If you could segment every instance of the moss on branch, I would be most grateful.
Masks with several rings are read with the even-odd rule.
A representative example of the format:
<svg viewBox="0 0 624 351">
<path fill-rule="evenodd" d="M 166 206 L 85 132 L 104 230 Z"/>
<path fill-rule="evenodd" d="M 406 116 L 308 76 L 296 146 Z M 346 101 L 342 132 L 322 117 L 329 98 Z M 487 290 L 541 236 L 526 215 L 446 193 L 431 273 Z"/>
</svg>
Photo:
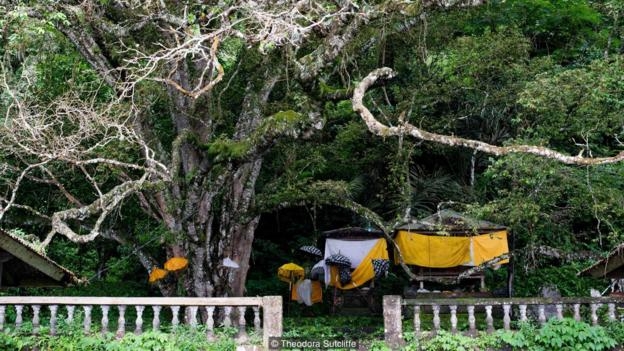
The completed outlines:
<svg viewBox="0 0 624 351">
<path fill-rule="evenodd" d="M 306 118 L 301 114 L 292 110 L 280 111 L 263 120 L 247 139 L 240 140 L 232 139 L 225 136 L 220 137 L 211 142 L 204 144 L 203 147 L 214 162 L 221 162 L 231 160 L 241 160 L 247 158 L 271 143 L 277 138 L 281 136 L 291 136 L 295 137 L 299 135 L 306 122 Z"/>
</svg>

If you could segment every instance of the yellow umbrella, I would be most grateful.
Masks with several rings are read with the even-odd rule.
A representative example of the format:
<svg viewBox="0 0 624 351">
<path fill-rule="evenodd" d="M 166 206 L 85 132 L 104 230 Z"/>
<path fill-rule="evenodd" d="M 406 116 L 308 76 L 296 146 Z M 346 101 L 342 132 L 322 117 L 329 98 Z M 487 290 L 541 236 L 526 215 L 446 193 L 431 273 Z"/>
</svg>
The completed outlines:
<svg viewBox="0 0 624 351">
<path fill-rule="evenodd" d="M 154 283 L 157 281 L 162 279 L 167 276 L 168 272 L 168 271 L 157 267 L 153 267 L 153 268 L 149 275 L 149 283 Z"/>
<path fill-rule="evenodd" d="M 167 261 L 165 262 L 164 267 L 167 271 L 174 272 L 186 268 L 188 264 L 188 260 L 186 258 L 182 257 L 172 257 Z"/>
<path fill-rule="evenodd" d="M 305 274 L 304 268 L 294 263 L 287 263 L 278 268 L 277 276 L 281 280 L 285 282 L 291 283 L 295 281 L 299 280 L 303 278 Z"/>
</svg>

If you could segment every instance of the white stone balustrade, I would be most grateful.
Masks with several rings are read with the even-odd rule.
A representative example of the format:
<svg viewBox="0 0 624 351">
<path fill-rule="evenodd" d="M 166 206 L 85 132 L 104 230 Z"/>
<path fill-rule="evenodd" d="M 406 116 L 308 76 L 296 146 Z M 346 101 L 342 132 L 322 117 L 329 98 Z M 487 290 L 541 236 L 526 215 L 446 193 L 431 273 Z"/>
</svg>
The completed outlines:
<svg viewBox="0 0 624 351">
<path fill-rule="evenodd" d="M 624 298 L 620 297 L 556 298 L 458 298 L 434 299 L 430 298 L 414 299 L 404 299 L 400 296 L 384 296 L 383 304 L 384 318 L 384 331 L 386 343 L 393 348 L 401 348 L 403 337 L 402 322 L 403 312 L 407 312 L 406 317 L 413 318 L 414 333 L 418 335 L 423 334 L 434 335 L 445 327 L 452 333 L 462 332 L 467 335 L 474 336 L 478 334 L 477 325 L 481 325 L 484 332 L 492 333 L 497 328 L 508 330 L 514 330 L 519 323 L 533 321 L 538 325 L 544 325 L 550 318 L 562 319 L 566 317 L 580 321 L 584 318 L 585 322 L 595 325 L 605 322 L 624 320 L 624 314 L 617 316 L 618 307 L 624 306 Z M 463 322 L 465 330 L 458 331 L 458 318 L 461 313 Z M 424 323 L 420 320 L 427 314 L 431 324 Z M 431 325 L 431 330 L 423 330 L 422 325 Z"/>
<path fill-rule="evenodd" d="M 109 314 L 112 308 L 116 307 L 118 314 L 116 337 L 123 337 L 126 332 L 126 314 L 128 305 L 135 311 L 136 318 L 128 323 L 134 323 L 133 333 L 142 334 L 144 327 L 144 314 L 150 306 L 153 313 L 151 326 L 155 330 L 161 329 L 161 312 L 163 308 L 169 308 L 172 316 L 170 323 L 173 329 L 180 324 L 179 312 L 182 306 L 185 315 L 182 319 L 191 327 L 198 327 L 198 312 L 205 311 L 205 323 L 208 338 L 214 338 L 215 319 L 218 315 L 222 316 L 222 326 L 238 328 L 237 339 L 241 344 L 248 340 L 247 329 L 248 324 L 245 318 L 247 310 L 251 310 L 249 316 L 253 316 L 253 327 L 257 333 L 262 334 L 264 347 L 268 348 L 269 337 L 282 337 L 282 296 L 210 298 L 178 297 L 168 298 L 133 297 L 67 297 L 45 296 L 0 296 L 0 332 L 20 329 L 25 319 L 31 316 L 32 334 L 40 333 L 42 326 L 47 326 L 51 335 L 58 335 L 58 320 L 64 314 L 66 323 L 71 324 L 75 322 L 74 314 L 77 305 L 82 311 L 82 328 L 86 334 L 92 333 L 98 326 L 92 326 L 94 310 L 101 312 L 100 329 L 102 333 L 109 333 Z M 11 309 L 15 316 L 10 322 L 7 318 Z"/>
</svg>

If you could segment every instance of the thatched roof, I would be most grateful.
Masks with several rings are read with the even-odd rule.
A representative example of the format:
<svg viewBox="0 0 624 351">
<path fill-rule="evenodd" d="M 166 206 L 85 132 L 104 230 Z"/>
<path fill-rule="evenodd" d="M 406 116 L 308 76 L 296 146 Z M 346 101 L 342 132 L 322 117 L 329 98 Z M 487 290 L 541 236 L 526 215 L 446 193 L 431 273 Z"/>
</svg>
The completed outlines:
<svg viewBox="0 0 624 351">
<path fill-rule="evenodd" d="M 480 234 L 494 231 L 507 230 L 505 226 L 482 220 L 471 218 L 452 210 L 445 209 L 425 218 L 418 220 L 411 220 L 395 228 L 397 230 L 418 232 L 422 233 L 433 232 L 447 232 L 453 234 Z"/>
<path fill-rule="evenodd" d="M 35 249 L 32 244 L 17 236 L 0 229 L 0 288 L 15 287 L 58 287 L 81 283 L 75 274 L 55 262 L 49 258 L 43 253 Z"/>
</svg>

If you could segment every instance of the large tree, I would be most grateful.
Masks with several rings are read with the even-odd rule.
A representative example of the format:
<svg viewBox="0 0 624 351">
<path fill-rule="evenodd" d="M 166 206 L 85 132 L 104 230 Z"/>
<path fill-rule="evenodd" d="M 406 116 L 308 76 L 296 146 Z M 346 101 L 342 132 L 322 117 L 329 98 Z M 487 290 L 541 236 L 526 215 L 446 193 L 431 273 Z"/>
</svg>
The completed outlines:
<svg viewBox="0 0 624 351">
<path fill-rule="evenodd" d="M 142 263 L 149 270 L 157 262 L 139 248 L 134 237 L 113 227 L 111 219 L 123 204 L 135 199 L 145 214 L 162 224 L 169 233 L 161 238 L 168 256 L 188 256 L 190 263 L 185 279 L 187 294 L 199 296 L 243 295 L 253 239 L 259 216 L 253 210 L 256 182 L 266 152 L 281 137 L 303 138 L 322 126 L 318 101 L 320 76 L 351 44 L 361 30 L 380 18 L 418 15 L 425 3 L 382 1 L 370 3 L 355 1 L 229 1 L 189 2 L 112 0 L 106 1 L 8 2 L 3 8 L 3 109 L 0 220 L 5 220 L 14 212 L 27 211 L 43 220 L 48 233 L 42 243 L 45 248 L 58 234 L 80 244 L 102 236 L 136 247 Z M 95 73 L 96 77 L 78 85 L 76 73 L 66 82 L 46 85 L 44 72 L 55 49 L 69 42 L 91 69 L 82 69 L 78 75 Z M 55 198 L 44 202 L 30 191 L 49 185 Z M 223 269 L 224 258 L 230 258 L 241 266 L 237 269 Z M 172 286 L 162 286 L 163 294 L 173 294 Z"/>
</svg>

